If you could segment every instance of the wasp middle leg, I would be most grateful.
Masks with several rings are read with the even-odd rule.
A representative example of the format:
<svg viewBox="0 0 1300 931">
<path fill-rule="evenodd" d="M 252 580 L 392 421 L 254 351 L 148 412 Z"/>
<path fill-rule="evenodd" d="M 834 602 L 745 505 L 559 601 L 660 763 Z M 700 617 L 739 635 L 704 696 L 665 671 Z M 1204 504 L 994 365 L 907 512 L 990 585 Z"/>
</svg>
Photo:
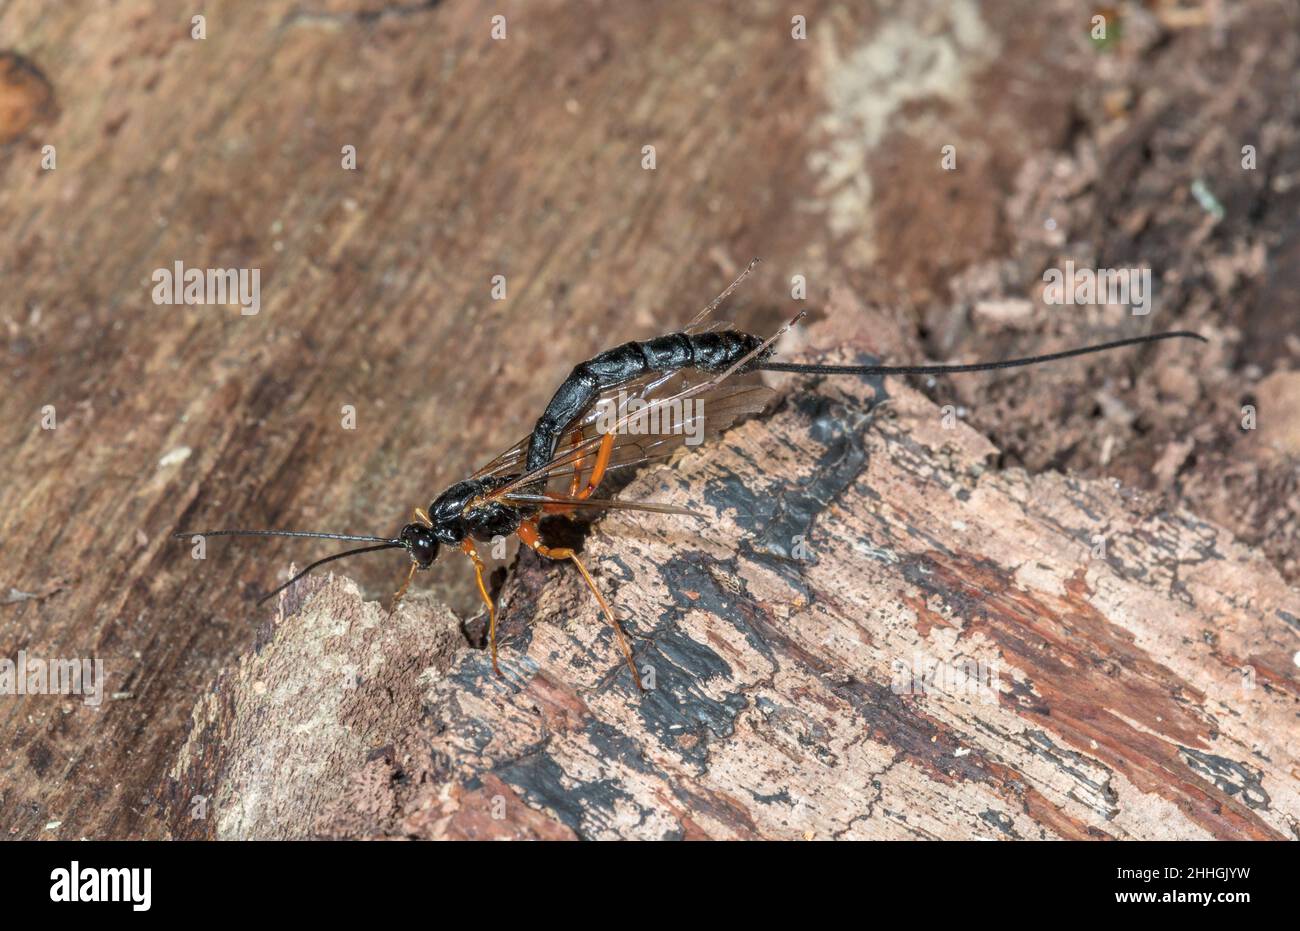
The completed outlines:
<svg viewBox="0 0 1300 931">
<path fill-rule="evenodd" d="M 596 490 L 602 481 L 612 456 L 615 434 L 607 433 L 602 438 L 596 452 L 592 470 L 584 488 L 581 479 L 581 469 L 585 461 L 585 455 L 581 456 L 575 463 L 573 475 L 570 482 L 569 498 L 588 499 Z M 550 514 L 569 514 L 577 509 L 578 505 L 567 503 L 555 503 L 542 506 L 544 512 Z M 576 441 L 579 434 L 575 434 Z"/>
</svg>

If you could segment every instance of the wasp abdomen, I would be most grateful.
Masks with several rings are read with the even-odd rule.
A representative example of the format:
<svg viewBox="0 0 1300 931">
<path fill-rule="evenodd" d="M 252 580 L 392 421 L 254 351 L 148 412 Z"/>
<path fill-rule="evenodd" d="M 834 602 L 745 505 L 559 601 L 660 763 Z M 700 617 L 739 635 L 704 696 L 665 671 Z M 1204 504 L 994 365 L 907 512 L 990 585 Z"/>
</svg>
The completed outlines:
<svg viewBox="0 0 1300 931">
<path fill-rule="evenodd" d="M 535 427 L 531 438 L 526 465 L 528 472 L 540 468 L 553 458 L 561 434 L 603 391 L 648 374 L 665 372 L 677 369 L 694 368 L 709 372 L 723 371 L 762 344 L 761 338 L 734 330 L 697 334 L 675 333 L 648 340 L 629 342 L 608 350 L 577 366 L 556 392 Z"/>
</svg>

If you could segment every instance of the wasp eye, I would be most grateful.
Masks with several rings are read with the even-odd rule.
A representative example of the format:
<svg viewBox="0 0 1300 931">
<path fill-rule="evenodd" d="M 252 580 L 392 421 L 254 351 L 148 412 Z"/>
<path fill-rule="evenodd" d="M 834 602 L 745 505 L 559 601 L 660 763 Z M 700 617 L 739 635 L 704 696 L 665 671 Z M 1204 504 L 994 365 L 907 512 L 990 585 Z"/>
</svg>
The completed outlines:
<svg viewBox="0 0 1300 931">
<path fill-rule="evenodd" d="M 439 544 L 431 528 L 423 524 L 412 523 L 405 526 L 400 535 L 400 539 L 415 563 L 422 569 L 427 568 L 436 560 L 439 549 Z"/>
</svg>

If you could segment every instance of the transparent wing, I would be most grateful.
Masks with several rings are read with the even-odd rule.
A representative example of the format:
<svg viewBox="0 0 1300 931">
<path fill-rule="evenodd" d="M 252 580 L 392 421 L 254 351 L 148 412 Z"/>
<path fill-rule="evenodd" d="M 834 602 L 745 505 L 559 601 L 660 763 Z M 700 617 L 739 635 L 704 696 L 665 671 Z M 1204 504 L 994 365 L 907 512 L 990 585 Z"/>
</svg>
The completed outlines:
<svg viewBox="0 0 1300 931">
<path fill-rule="evenodd" d="M 567 465 L 573 489 L 580 484 L 571 477 L 575 471 L 581 474 L 608 434 L 615 435 L 610 464 L 628 466 L 665 455 L 689 439 L 722 431 L 744 413 L 763 409 L 773 392 L 754 380 L 752 373 L 737 378 L 737 373 L 752 359 L 766 352 L 787 330 L 806 315 L 802 311 L 779 330 L 725 370 L 714 375 L 691 369 L 671 371 L 649 378 L 643 389 L 645 404 L 633 405 L 626 384 L 603 393 L 602 398 L 623 389 L 613 402 L 619 412 L 616 418 L 596 400 L 563 434 L 570 440 L 566 452 L 563 439 L 551 461 L 540 468 L 521 474 L 484 497 L 490 501 L 527 487 L 530 493 L 536 493 L 536 486 L 565 474 Z M 659 425 L 655 433 L 645 435 L 643 425 Z M 662 429 L 664 422 L 681 425 L 669 432 Z"/>
<path fill-rule="evenodd" d="M 500 499 L 509 504 L 572 505 L 579 509 L 593 509 L 597 510 L 618 509 L 683 515 L 706 519 L 708 515 L 686 508 L 657 502 L 641 501 L 626 501 L 615 499 L 570 498 L 565 496 L 544 495 L 511 494 Z"/>
<path fill-rule="evenodd" d="M 474 473 L 471 477 L 477 479 L 520 470 L 525 459 L 528 446 L 531 438 L 531 434 L 524 437 Z"/>
<path fill-rule="evenodd" d="M 618 385 L 603 392 L 574 424 L 567 428 L 565 434 L 566 439 L 570 438 L 578 428 L 583 431 L 582 438 L 590 437 L 602 410 L 617 410 L 619 415 L 636 400 L 646 402 L 652 399 L 657 389 L 676 374 L 676 370 L 666 373 L 655 373 Z M 522 473 L 531 439 L 530 433 L 470 476 L 476 479 Z"/>
<path fill-rule="evenodd" d="M 710 315 L 739 285 L 759 262 L 755 258 L 728 287 L 711 301 L 683 328 L 682 332 L 690 334 L 710 332 L 729 327 L 730 323 L 709 319 Z M 520 471 L 525 460 L 532 434 L 522 438 L 491 461 L 483 466 L 470 477 L 478 479 Z M 631 397 L 647 399 L 665 382 L 676 376 L 679 370 L 664 373 L 658 373 L 629 382 L 610 390 L 593 404 L 592 411 L 598 411 L 601 403 L 607 403 L 621 392 Z M 596 413 L 590 413 L 589 417 L 594 419 Z"/>
<path fill-rule="evenodd" d="M 712 313 L 741 283 L 750 273 L 760 260 L 755 257 L 728 287 L 711 301 L 683 328 L 682 332 L 690 333 L 707 332 L 729 325 L 719 321 L 711 321 L 707 319 Z"/>
<path fill-rule="evenodd" d="M 680 447 L 699 445 L 725 431 L 741 417 L 763 411 L 775 393 L 751 375 L 741 380 L 726 382 L 696 394 L 680 397 L 692 390 L 692 377 L 702 382 L 695 370 L 673 372 L 671 378 L 657 380 L 654 389 L 636 397 L 644 406 L 635 406 L 631 397 L 611 401 L 604 415 L 598 411 L 599 400 L 565 433 L 553 459 L 542 468 L 521 476 L 507 488 L 512 489 L 545 481 L 557 492 L 568 486 L 571 494 L 589 484 L 605 434 L 613 433 L 612 445 L 604 472 L 608 474 L 669 457 Z M 661 403 L 667 398 L 677 398 L 677 403 Z"/>
<path fill-rule="evenodd" d="M 531 437 L 525 437 L 473 474 L 475 478 L 514 476 L 481 500 L 562 504 L 593 508 L 614 506 L 590 497 L 605 475 L 669 456 L 683 445 L 695 445 L 723 431 L 742 416 L 764 410 L 773 394 L 754 374 L 736 375 L 746 362 L 768 349 L 803 313 L 722 373 L 706 373 L 690 368 L 649 374 L 614 386 L 601 393 L 563 432 L 553 459 L 539 468 L 523 473 Z M 708 332 L 726 324 L 707 319 L 758 263 L 755 259 L 726 289 L 701 310 L 683 330 L 688 333 Z M 615 435 L 606 456 L 599 454 L 608 434 Z M 600 457 L 606 460 L 600 476 L 596 476 Z M 645 502 L 643 508 L 660 506 Z"/>
</svg>

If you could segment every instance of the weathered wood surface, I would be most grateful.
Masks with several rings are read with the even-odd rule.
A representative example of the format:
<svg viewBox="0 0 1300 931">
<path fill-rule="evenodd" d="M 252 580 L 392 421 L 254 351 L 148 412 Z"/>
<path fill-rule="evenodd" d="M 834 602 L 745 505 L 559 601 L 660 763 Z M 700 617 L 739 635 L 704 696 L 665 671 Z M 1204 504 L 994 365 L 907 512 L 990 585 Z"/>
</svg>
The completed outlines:
<svg viewBox="0 0 1300 931">
<path fill-rule="evenodd" d="M 810 38 L 791 40 L 789 11 L 780 5 L 339 0 L 206 3 L 207 39 L 190 39 L 190 11 L 146 0 L 109 4 L 0 1 L 0 450 L 0 656 L 102 657 L 112 698 L 96 709 L 55 695 L 0 698 L 0 837 L 159 837 L 181 830 L 160 804 L 195 702 L 252 642 L 264 615 L 247 597 L 322 550 L 277 545 L 215 546 L 199 567 L 165 536 L 177 527 L 223 523 L 383 531 L 524 431 L 574 362 L 623 339 L 650 335 L 684 321 L 752 255 L 766 260 L 731 315 L 761 331 L 788 314 L 791 275 L 805 275 L 814 312 L 837 283 L 889 315 L 853 317 L 868 349 L 895 358 L 1014 355 L 1143 327 L 1116 309 L 1045 308 L 1036 297 L 1046 263 L 1152 264 L 1164 295 L 1150 322 L 1203 329 L 1217 341 L 1193 366 L 1150 355 L 1142 370 L 1121 359 L 926 389 L 956 404 L 1004 453 L 1001 463 L 1125 477 L 1257 544 L 1291 581 L 1300 562 L 1294 402 L 1300 342 L 1284 335 L 1295 303 L 1297 9 L 1258 0 L 1167 23 L 1142 5 L 1125 10 L 1123 38 L 1097 50 L 1073 2 L 802 4 Z M 262 269 L 262 311 L 154 306 L 149 275 L 173 264 Z M 463 574 L 446 570 L 423 581 L 445 603 L 477 610 Z M 392 590 L 394 564 L 381 558 L 347 567 L 369 596 Z M 1227 214 L 1214 221 L 1187 192 L 1197 179 L 1219 195 Z M 1260 430 L 1238 431 L 1241 404 L 1259 405 Z M 1242 142 L 1259 146 L 1260 171 L 1239 170 Z M 959 170 L 941 171 L 938 151 L 956 144 Z M 488 21 L 505 13 L 510 38 L 493 42 Z M 341 170 L 341 146 L 357 145 L 359 170 Z M 552 579 L 524 566 L 509 588 Z M 509 280 L 507 300 L 489 298 L 495 274 Z M 357 430 L 341 429 L 342 405 L 357 407 Z M 56 146 L 57 169 L 41 170 L 42 146 Z M 657 146 L 657 170 L 640 167 L 645 144 Z M 40 429 L 44 406 L 57 410 L 57 429 Z"/>
<path fill-rule="evenodd" d="M 194 727 L 168 783 L 169 823 L 180 836 L 259 837 L 909 838 L 1291 838 L 1300 828 L 1291 620 L 1300 615 L 1300 600 L 1273 568 L 1218 527 L 1107 482 L 989 469 L 996 449 L 911 389 L 889 381 L 890 403 L 872 415 L 872 388 L 837 382 L 791 392 L 775 415 L 743 424 L 718 445 L 642 475 L 625 494 L 687 505 L 716 515 L 706 522 L 621 512 L 598 522 L 585 545 L 588 562 L 628 628 L 648 691 L 638 695 L 605 623 L 572 568 L 528 557 L 503 590 L 506 682 L 492 676 L 485 652 L 458 645 L 454 620 L 438 607 L 407 605 L 393 624 L 345 580 L 315 585 L 198 705 Z M 844 326 L 818 328 L 812 340 L 843 352 L 868 348 Z M 1196 350 L 1161 348 L 1190 362 Z"/>
</svg>

